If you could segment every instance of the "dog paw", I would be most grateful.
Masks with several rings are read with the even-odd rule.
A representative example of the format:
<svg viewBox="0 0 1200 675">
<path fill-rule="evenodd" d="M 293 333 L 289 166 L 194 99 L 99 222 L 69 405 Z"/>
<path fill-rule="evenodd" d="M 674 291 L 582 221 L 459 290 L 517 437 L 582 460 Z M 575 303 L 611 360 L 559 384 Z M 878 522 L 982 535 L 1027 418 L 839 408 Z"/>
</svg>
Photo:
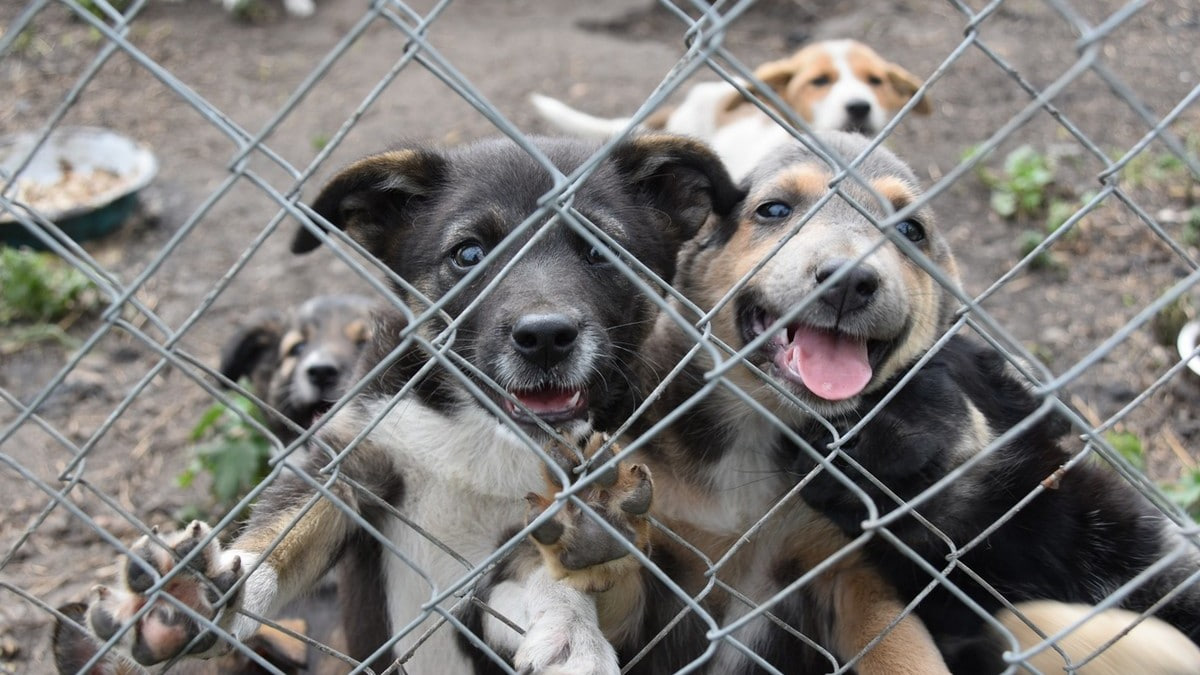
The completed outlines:
<svg viewBox="0 0 1200 675">
<path fill-rule="evenodd" d="M 590 614 L 577 612 L 568 605 L 554 608 L 536 618 L 529 628 L 514 659 L 514 666 L 521 675 L 619 675 L 620 671 L 616 651 L 598 628 L 594 610 Z"/>
<path fill-rule="evenodd" d="M 595 514 L 622 536 L 616 539 L 585 509 L 570 501 L 553 516 L 532 530 L 531 537 L 551 573 L 556 579 L 565 580 L 578 590 L 594 593 L 604 592 L 639 565 L 630 552 L 630 545 L 644 552 L 649 551 L 650 527 L 647 517 L 653 497 L 653 485 L 649 471 L 644 465 L 622 462 L 603 471 L 579 496 Z M 592 467 L 602 467 L 621 449 L 614 443 L 609 443 L 606 434 L 593 434 L 582 453 Z M 531 493 L 526 497 L 529 505 L 527 522 L 531 522 L 554 504 L 554 497 Z M 562 447 L 552 446 L 546 450 L 565 467 L 574 463 Z M 557 491 L 560 487 L 548 474 L 547 481 L 551 490 Z"/>
<path fill-rule="evenodd" d="M 528 578 L 527 601 L 528 625 L 514 656 L 513 665 L 521 675 L 619 675 L 620 670 L 616 651 L 602 628 L 602 622 L 598 614 L 597 595 L 585 592 L 552 577 L 548 569 L 542 568 Z"/>
<path fill-rule="evenodd" d="M 160 594 L 147 594 L 159 578 L 174 569 L 179 559 L 195 550 L 211 532 L 209 525 L 194 520 L 185 529 L 158 538 L 166 547 L 148 536 L 142 537 L 130 547 L 133 557 L 127 557 L 121 571 L 121 579 L 116 587 L 97 586 L 93 590 L 93 601 L 87 611 L 85 625 L 101 643 L 106 642 L 148 604 L 152 605 L 118 641 L 120 651 L 142 665 L 151 665 L 182 655 L 208 657 L 224 651 L 215 633 L 207 629 L 207 622 L 199 622 L 175 604 L 185 606 L 208 621 L 222 625 L 229 624 L 223 618 L 234 616 L 237 597 L 231 598 L 226 606 L 216 604 L 246 572 L 239 555 L 224 555 L 215 538 L 206 544 L 190 562 L 164 585 Z"/>
</svg>

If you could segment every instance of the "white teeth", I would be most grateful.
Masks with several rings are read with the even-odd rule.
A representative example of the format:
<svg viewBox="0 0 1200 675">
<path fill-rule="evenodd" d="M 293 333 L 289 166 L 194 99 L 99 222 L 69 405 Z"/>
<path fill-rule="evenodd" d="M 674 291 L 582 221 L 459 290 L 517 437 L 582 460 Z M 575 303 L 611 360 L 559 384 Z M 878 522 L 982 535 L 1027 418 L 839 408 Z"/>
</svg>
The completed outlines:
<svg viewBox="0 0 1200 675">
<path fill-rule="evenodd" d="M 786 328 L 777 332 L 773 338 L 774 343 L 780 346 L 786 346 L 788 343 L 788 332 Z"/>
<path fill-rule="evenodd" d="M 569 407 L 575 407 L 579 402 L 582 394 L 582 390 L 577 390 L 571 398 L 568 404 Z"/>
</svg>

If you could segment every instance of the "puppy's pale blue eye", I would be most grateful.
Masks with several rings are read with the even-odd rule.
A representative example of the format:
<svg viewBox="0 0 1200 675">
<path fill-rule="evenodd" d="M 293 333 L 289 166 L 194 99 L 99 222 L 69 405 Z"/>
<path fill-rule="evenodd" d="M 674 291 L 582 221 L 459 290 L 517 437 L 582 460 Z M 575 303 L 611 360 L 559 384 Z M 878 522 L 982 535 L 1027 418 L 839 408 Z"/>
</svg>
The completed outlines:
<svg viewBox="0 0 1200 675">
<path fill-rule="evenodd" d="M 300 341 L 293 344 L 287 352 L 287 356 L 292 357 L 296 357 L 300 355 L 303 351 L 307 344 L 303 341 Z"/>
<path fill-rule="evenodd" d="M 897 231 L 911 241 L 915 243 L 924 240 L 926 236 L 925 230 L 921 224 L 912 220 L 900 221 L 896 226 Z"/>
<path fill-rule="evenodd" d="M 767 219 L 778 219 L 785 218 L 792 213 L 792 209 L 788 204 L 778 201 L 768 201 L 758 206 L 755 212 L 759 217 Z"/>
<path fill-rule="evenodd" d="M 595 265 L 604 264 L 609 262 L 609 260 L 604 254 L 601 248 L 597 246 L 591 246 L 586 255 L 586 260 L 588 264 Z"/>
<path fill-rule="evenodd" d="M 468 241 L 459 245 L 452 253 L 452 259 L 455 265 L 461 268 L 469 268 L 479 264 L 484 259 L 486 252 L 481 244 L 475 241 Z"/>
</svg>

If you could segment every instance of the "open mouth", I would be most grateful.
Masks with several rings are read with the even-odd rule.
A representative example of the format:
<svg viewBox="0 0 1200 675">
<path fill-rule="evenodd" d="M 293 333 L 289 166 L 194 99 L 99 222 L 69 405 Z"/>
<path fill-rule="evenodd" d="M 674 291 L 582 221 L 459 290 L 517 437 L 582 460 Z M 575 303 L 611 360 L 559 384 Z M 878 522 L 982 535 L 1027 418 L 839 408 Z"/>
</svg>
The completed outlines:
<svg viewBox="0 0 1200 675">
<path fill-rule="evenodd" d="M 556 423 L 585 417 L 588 406 L 588 396 L 585 390 L 578 388 L 543 387 L 534 389 L 518 390 L 510 390 L 508 396 L 501 401 L 504 411 L 517 422 L 532 423 L 536 418 L 549 423 Z"/>
<path fill-rule="evenodd" d="M 881 361 L 886 348 L 883 342 L 829 328 L 818 327 L 795 321 L 772 335 L 762 347 L 763 353 L 771 359 L 777 375 L 790 382 L 801 385 L 815 396 L 828 401 L 842 401 L 861 394 L 871 381 L 875 366 Z M 747 343 L 765 333 L 778 317 L 756 305 L 740 312 L 741 331 Z"/>
<path fill-rule="evenodd" d="M 322 400 L 312 405 L 310 408 L 309 426 L 311 426 L 324 416 L 332 407 L 336 401 L 334 400 L 326 401 Z"/>
</svg>

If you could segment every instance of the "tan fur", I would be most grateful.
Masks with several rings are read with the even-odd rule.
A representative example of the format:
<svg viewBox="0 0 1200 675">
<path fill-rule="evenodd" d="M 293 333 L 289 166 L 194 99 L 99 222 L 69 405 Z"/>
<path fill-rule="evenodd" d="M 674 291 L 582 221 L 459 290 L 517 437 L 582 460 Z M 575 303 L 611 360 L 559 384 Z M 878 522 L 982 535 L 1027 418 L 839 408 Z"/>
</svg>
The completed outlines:
<svg viewBox="0 0 1200 675">
<path fill-rule="evenodd" d="M 862 79 L 873 83 L 877 81 L 876 93 L 881 103 L 890 110 L 898 110 L 906 104 L 921 86 L 921 80 L 897 64 L 885 61 L 876 53 L 864 45 L 855 45 L 850 51 L 847 58 L 853 71 Z M 928 97 L 923 97 L 913 109 L 917 114 L 926 115 L 932 113 L 932 106 Z"/>
<path fill-rule="evenodd" d="M 1139 615 L 1120 609 L 1111 609 L 1096 614 L 1056 643 L 1074 665 L 1080 664 L 1122 632 L 1129 628 L 1128 633 L 1104 650 L 1101 656 L 1073 672 L 1083 675 L 1188 675 L 1200 672 L 1200 649 L 1180 632 L 1161 620 L 1151 617 L 1134 624 Z M 1044 601 L 1021 603 L 1016 609 L 1044 635 L 1052 635 L 1095 612 L 1093 607 Z M 1003 627 L 1016 639 L 1021 651 L 1033 648 L 1044 640 L 1029 625 L 1009 610 L 1003 610 L 996 615 Z M 1029 658 L 1027 663 L 1044 673 L 1062 672 L 1066 664 L 1060 652 L 1048 647 Z"/>
<path fill-rule="evenodd" d="M 890 202 L 893 208 L 898 210 L 911 203 L 915 199 L 918 189 L 906 180 L 893 176 L 887 176 L 871 181 L 871 187 Z"/>
<path fill-rule="evenodd" d="M 280 584 L 286 586 L 301 580 L 308 580 L 319 577 L 329 565 L 328 552 L 336 549 L 349 526 L 349 520 L 342 510 L 327 500 L 322 498 L 308 511 L 299 516 L 300 509 L 289 509 L 278 514 L 267 524 L 249 529 L 235 541 L 234 547 L 241 550 L 262 551 L 267 549 L 281 531 L 288 531 L 280 542 L 266 558 L 280 576 Z"/>
<path fill-rule="evenodd" d="M 358 343 L 362 343 L 370 340 L 371 336 L 371 328 L 369 322 L 358 320 L 347 324 L 344 328 L 344 335 L 349 339 Z"/>
<path fill-rule="evenodd" d="M 883 635 L 882 639 L 865 653 L 855 666 L 859 673 L 891 673 L 897 675 L 922 675 L 948 671 L 946 664 L 923 623 L 910 612 L 888 632 L 889 625 L 904 613 L 905 607 L 889 584 L 875 571 L 856 557 L 845 562 L 846 569 L 835 574 L 833 581 L 835 632 L 841 654 L 858 654 L 875 636 Z"/>
</svg>

